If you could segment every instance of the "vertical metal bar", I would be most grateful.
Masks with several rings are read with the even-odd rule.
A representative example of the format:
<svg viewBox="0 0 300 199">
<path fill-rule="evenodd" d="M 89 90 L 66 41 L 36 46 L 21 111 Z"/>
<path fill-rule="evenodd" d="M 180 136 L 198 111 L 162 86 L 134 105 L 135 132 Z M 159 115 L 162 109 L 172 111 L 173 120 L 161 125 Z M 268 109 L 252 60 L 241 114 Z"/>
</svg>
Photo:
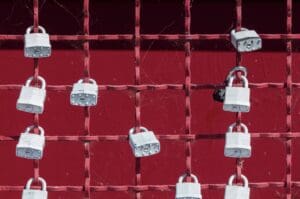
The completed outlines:
<svg viewBox="0 0 300 199">
<path fill-rule="evenodd" d="M 134 48 L 135 60 L 135 84 L 138 85 L 141 83 L 140 78 L 140 40 L 141 42 L 140 33 L 140 21 L 141 5 L 141 1 L 139 0 L 135 0 L 135 44 Z M 136 131 L 137 133 L 140 129 L 141 123 L 140 113 L 141 101 L 141 95 L 140 91 L 136 91 L 135 96 L 135 123 Z M 136 158 L 135 167 L 135 171 L 136 175 L 135 178 L 135 182 L 136 186 L 141 184 L 141 160 L 140 158 Z M 140 192 L 136 192 L 135 198 L 138 199 L 142 198 L 141 197 L 141 193 Z"/>
<path fill-rule="evenodd" d="M 240 31 L 242 27 L 242 0 L 236 0 L 236 28 L 235 26 L 236 31 Z M 239 65 L 240 65 L 242 60 L 241 53 L 237 52 L 236 53 L 236 64 Z"/>
<path fill-rule="evenodd" d="M 191 116 L 192 118 L 191 109 L 191 46 L 190 41 L 186 40 L 184 45 L 185 49 L 185 101 L 185 133 L 187 134 L 191 134 Z M 185 0 L 185 33 L 186 35 L 190 35 L 191 31 L 191 1 L 189 0 Z M 192 169 L 191 161 L 192 157 L 191 141 L 186 141 L 185 147 L 186 163 L 186 173 L 190 176 Z"/>
<path fill-rule="evenodd" d="M 287 74 L 286 85 L 286 128 L 287 133 L 291 133 L 292 129 L 292 117 L 291 113 L 292 105 L 292 42 L 289 38 L 286 41 L 286 49 L 287 53 L 286 60 L 286 70 Z M 287 199 L 291 199 L 292 197 L 291 186 L 292 188 L 292 160 L 291 162 L 292 156 L 292 140 L 291 138 L 287 138 L 285 142 L 286 150 L 286 197 Z M 287 34 L 291 34 L 292 32 L 292 0 L 288 0 L 286 1 L 287 5 L 287 15 L 286 22 Z"/>
<path fill-rule="evenodd" d="M 236 0 L 236 27 L 236 31 L 240 31 L 241 30 L 242 18 L 242 0 Z M 236 64 L 237 66 L 241 65 L 242 59 L 242 55 L 237 50 L 236 53 Z M 239 111 L 237 114 L 237 124 L 240 124 L 241 120 L 241 114 Z M 240 80 L 241 72 L 238 72 L 237 74 Z"/>
<path fill-rule="evenodd" d="M 90 197 L 90 179 L 91 175 L 90 168 L 90 142 L 86 141 L 85 143 L 84 141 L 84 157 L 85 161 L 84 166 L 84 175 L 85 179 L 84 188 L 85 192 L 84 194 L 84 198 L 89 199 Z M 90 76 L 90 52 L 89 41 L 87 40 L 83 42 L 84 58 L 84 77 L 87 81 Z M 83 23 L 84 35 L 88 35 L 90 34 L 89 27 L 89 0 L 84 0 L 83 3 L 83 10 L 84 18 Z M 90 107 L 84 107 L 84 134 L 86 135 L 90 135 Z"/>
<path fill-rule="evenodd" d="M 235 26 L 236 31 L 240 31 L 242 26 L 242 0 L 236 0 L 236 28 Z M 243 160 L 239 158 L 237 158 L 236 161 L 236 173 L 237 177 L 236 179 L 237 181 L 242 178 L 241 177 L 243 164 Z M 240 125 L 242 117 L 242 116 L 241 112 L 237 112 L 236 115 L 236 122 L 238 130 L 240 130 Z M 237 66 L 241 65 L 242 59 L 242 55 L 237 50 L 236 53 L 236 64 Z M 242 76 L 241 72 L 237 72 L 237 76 L 239 77 L 240 80 L 241 74 Z"/>
<path fill-rule="evenodd" d="M 39 18 L 39 0 L 34 0 L 33 3 L 33 20 L 34 32 L 38 32 Z M 38 58 L 34 58 L 33 61 L 33 67 L 34 71 L 33 72 L 34 77 L 34 81 L 36 81 L 39 73 L 39 60 Z M 34 173 L 34 181 L 36 181 L 37 183 L 39 176 L 39 160 L 35 160 L 33 161 Z M 38 126 L 39 124 L 39 116 L 38 114 L 34 114 L 34 116 L 33 120 L 34 126 Z M 34 128 L 36 134 L 38 130 L 38 129 Z"/>
</svg>

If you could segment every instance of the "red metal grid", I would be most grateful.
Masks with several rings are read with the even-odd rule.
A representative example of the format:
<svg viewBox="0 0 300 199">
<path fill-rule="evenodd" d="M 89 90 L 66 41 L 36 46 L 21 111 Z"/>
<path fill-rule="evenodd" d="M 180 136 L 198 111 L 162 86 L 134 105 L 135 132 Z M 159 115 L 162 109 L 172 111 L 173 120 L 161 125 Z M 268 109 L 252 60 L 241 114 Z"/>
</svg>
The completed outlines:
<svg viewBox="0 0 300 199">
<path fill-rule="evenodd" d="M 89 26 L 90 15 L 89 14 L 89 0 L 83 0 L 83 11 L 84 15 L 83 30 L 84 35 L 51 35 L 51 41 L 83 41 L 84 60 L 83 77 L 86 78 L 90 77 L 90 51 L 89 42 L 95 40 L 99 41 L 108 40 L 134 40 L 135 85 L 100 85 L 98 90 L 129 91 L 135 91 L 135 125 L 137 132 L 141 125 L 141 91 L 148 90 L 180 90 L 185 92 L 185 134 L 171 135 L 157 135 L 160 140 L 181 141 L 185 141 L 185 152 L 186 174 L 192 173 L 192 151 L 191 142 L 195 140 L 204 139 L 224 139 L 224 133 L 204 134 L 192 134 L 191 127 L 191 118 L 192 114 L 191 103 L 191 91 L 194 90 L 212 89 L 224 87 L 224 84 L 193 84 L 191 81 L 191 40 L 229 40 L 229 34 L 191 34 L 191 0 L 184 0 L 185 18 L 185 34 L 140 34 L 141 0 L 135 0 L 135 34 L 96 35 L 90 35 Z M 292 81 L 292 40 L 300 40 L 300 34 L 292 34 L 292 0 L 286 0 L 287 17 L 286 34 L 260 34 L 264 40 L 282 40 L 286 41 L 286 82 L 276 82 L 250 83 L 250 88 L 256 89 L 267 88 L 282 88 L 286 90 L 286 132 L 265 132 L 251 133 L 251 138 L 280 138 L 285 141 L 286 153 L 286 176 L 284 181 L 280 182 L 262 182 L 250 183 L 250 187 L 255 188 L 284 188 L 286 192 L 285 198 L 292 199 L 292 187 L 300 188 L 300 182 L 296 181 L 292 181 L 292 138 L 300 138 L 300 132 L 292 132 L 292 121 L 291 117 L 292 101 L 292 92 L 293 88 L 300 88 L 300 83 L 296 83 Z M 141 40 L 180 40 L 184 41 L 185 56 L 185 84 L 141 84 L 140 64 L 141 60 Z M 174 184 L 170 185 L 141 185 L 141 173 L 142 161 L 138 157 L 135 161 L 135 186 L 130 185 L 116 186 L 112 185 L 92 186 L 91 181 L 90 161 L 91 156 L 90 147 L 90 142 L 101 141 L 126 142 L 129 136 L 123 135 L 90 135 L 90 108 L 84 108 L 84 135 L 72 136 L 46 136 L 47 141 L 67 141 L 82 142 L 84 145 L 84 176 L 85 178 L 83 186 L 48 186 L 48 191 L 65 191 L 84 192 L 85 198 L 91 198 L 91 192 L 113 191 L 120 192 L 128 191 L 134 192 L 136 198 L 141 198 L 141 192 L 150 191 L 174 191 L 175 187 Z M 236 29 L 238 30 L 242 25 L 242 0 L 236 0 Z M 34 25 L 35 29 L 39 23 L 39 0 L 33 0 Z M 46 90 L 53 91 L 71 91 L 71 85 L 48 85 Z M 225 184 L 201 184 L 202 190 L 211 189 L 224 189 Z M 0 40 L 23 40 L 23 35 L 0 35 Z M 7 85 L 1 84 L 0 90 L 20 90 L 22 85 L 12 84 Z M 23 189 L 23 186 L 0 186 L 0 191 L 19 191 Z M 39 176 L 39 162 L 34 160 L 34 175 L 35 181 Z M 39 75 L 38 59 L 34 59 L 33 63 L 34 67 L 34 78 Z M 11 141 L 19 139 L 15 136 L 0 136 L 0 141 Z M 236 171 L 239 177 L 242 171 L 242 164 L 243 160 L 237 160 Z M 242 64 L 242 54 L 236 53 L 236 64 Z M 39 120 L 38 115 L 34 115 L 34 125 L 39 125 Z M 241 114 L 236 115 L 237 124 L 241 122 Z"/>
</svg>

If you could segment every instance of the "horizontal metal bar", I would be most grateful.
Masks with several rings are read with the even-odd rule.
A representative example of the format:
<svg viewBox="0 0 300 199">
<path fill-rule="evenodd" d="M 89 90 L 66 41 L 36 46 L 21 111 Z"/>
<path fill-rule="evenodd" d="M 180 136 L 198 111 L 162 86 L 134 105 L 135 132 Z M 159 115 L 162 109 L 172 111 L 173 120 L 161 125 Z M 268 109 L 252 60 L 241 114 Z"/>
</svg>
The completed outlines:
<svg viewBox="0 0 300 199">
<path fill-rule="evenodd" d="M 131 90 L 135 91 L 150 90 L 184 90 L 185 85 L 183 84 L 143 84 L 139 85 L 100 85 L 98 86 L 99 90 L 111 90 L 118 91 Z M 285 83 L 263 82 L 265 83 L 249 83 L 249 87 L 252 88 L 286 88 L 286 83 Z M 223 84 L 214 84 L 204 83 L 200 83 L 198 84 L 191 84 L 191 88 L 195 90 L 202 89 L 208 89 L 223 88 L 226 86 Z M 50 91 L 71 91 L 72 89 L 72 85 L 49 85 L 45 88 Z M 0 85 L 0 90 L 20 90 L 23 85 L 19 84 L 4 84 Z M 293 88 L 300 88 L 300 83 L 292 83 Z"/>
<path fill-rule="evenodd" d="M 140 37 L 141 40 L 230 40 L 230 34 L 192 34 L 188 35 L 184 34 L 141 34 Z M 134 40 L 134 34 L 104 34 L 102 35 L 50 35 L 50 40 L 53 41 L 87 41 L 85 40 L 93 41 L 116 40 Z M 277 33 L 279 34 L 260 34 L 260 38 L 267 40 L 284 40 L 288 39 L 293 40 L 300 40 L 300 34 L 283 34 Z M 14 40 L 16 41 L 24 39 L 24 35 L 16 35 L 0 34 L 0 40 Z"/>
<path fill-rule="evenodd" d="M 140 191 L 138 192 L 151 191 L 156 191 L 160 192 L 171 191 L 175 191 L 175 185 L 136 185 L 138 186 L 130 185 L 126 185 L 114 186 L 110 185 L 108 186 L 92 186 L 90 187 L 92 192 L 102 192 L 106 191 L 119 192 L 133 192 Z M 272 182 L 261 182 L 249 183 L 249 187 L 252 188 L 258 189 L 265 188 L 284 188 L 285 186 L 285 182 L 278 182 L 274 181 Z M 47 191 L 52 192 L 81 192 L 84 190 L 84 186 L 47 186 Z M 225 189 L 226 184 L 201 184 L 201 189 L 204 190 L 214 190 Z M 24 188 L 24 186 L 0 186 L 0 191 L 4 192 L 5 191 L 22 191 Z M 292 187 L 296 188 L 300 188 L 300 182 L 298 181 L 293 181 L 292 183 Z M 32 186 L 33 190 L 34 189 L 40 188 L 36 186 Z"/>
<path fill-rule="evenodd" d="M 117 135 L 103 135 L 81 136 L 74 136 L 70 135 L 62 136 L 46 136 L 46 140 L 49 141 L 80 141 L 84 142 L 99 141 L 127 141 L 128 139 L 128 135 L 124 135 L 121 134 Z M 156 135 L 159 140 L 180 141 L 189 141 L 205 139 L 224 139 L 225 137 L 225 132 L 223 133 L 214 133 L 208 134 L 208 133 L 186 134 L 169 134 L 165 135 L 159 134 Z M 251 137 L 254 138 L 278 138 L 285 139 L 296 138 L 300 138 L 300 132 L 294 132 L 290 133 L 280 132 L 272 133 L 274 132 L 262 132 L 258 133 L 250 133 Z M 18 140 L 19 136 L 0 136 L 0 141 L 14 141 Z M 57 134 L 61 134 L 63 133 L 59 133 Z"/>
</svg>

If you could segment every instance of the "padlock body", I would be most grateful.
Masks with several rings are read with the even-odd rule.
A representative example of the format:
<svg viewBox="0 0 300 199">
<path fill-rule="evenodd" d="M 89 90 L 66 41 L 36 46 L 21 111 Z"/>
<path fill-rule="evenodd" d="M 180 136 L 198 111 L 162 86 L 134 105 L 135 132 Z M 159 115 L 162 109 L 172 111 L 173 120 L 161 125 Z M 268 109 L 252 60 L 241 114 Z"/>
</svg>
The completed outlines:
<svg viewBox="0 0 300 199">
<path fill-rule="evenodd" d="M 251 155 L 251 137 L 249 133 L 237 132 L 227 132 L 226 134 L 225 143 L 224 154 L 226 157 L 241 158 L 249 158 Z"/>
<path fill-rule="evenodd" d="M 185 182 L 180 183 L 180 182 L 176 184 L 176 199 L 200 199 L 202 198 L 201 193 L 201 188 L 199 183 Z"/>
<path fill-rule="evenodd" d="M 223 105 L 223 109 L 224 111 L 235 112 L 249 112 L 250 110 L 250 90 L 249 88 L 241 87 L 231 87 L 227 86 L 225 90 L 225 99 Z"/>
<path fill-rule="evenodd" d="M 233 45 L 238 51 L 239 52 L 249 52 L 258 50 L 262 48 L 262 41 L 258 34 L 253 30 L 241 30 L 243 31 L 233 32 L 231 34 L 231 42 Z"/>
<path fill-rule="evenodd" d="M 46 199 L 48 198 L 48 194 L 47 191 L 39 190 L 24 189 L 22 193 L 22 199 Z"/>
<path fill-rule="evenodd" d="M 141 157 L 148 156 L 156 154 L 160 152 L 160 143 L 158 139 L 156 138 L 155 134 L 151 131 L 145 131 L 147 132 L 143 132 L 132 134 L 129 135 L 129 139 L 130 145 L 135 156 L 136 157 Z"/>
<path fill-rule="evenodd" d="M 42 135 L 35 134 L 29 133 L 21 133 L 16 149 L 16 156 L 19 157 L 27 159 L 41 159 L 43 155 L 43 152 L 45 144 L 45 137 Z"/>
<path fill-rule="evenodd" d="M 17 101 L 17 103 L 16 107 L 18 110 L 30 113 L 34 113 L 39 114 L 43 113 L 44 107 L 44 103 L 46 96 L 46 90 L 41 88 L 34 87 L 28 86 L 23 86 L 21 90 L 21 92 Z"/>
<path fill-rule="evenodd" d="M 96 84 L 84 83 L 75 83 L 73 86 L 73 88 L 70 97 L 70 102 L 72 105 L 79 106 L 94 106 L 97 104 L 98 96 L 98 87 Z"/>
<path fill-rule="evenodd" d="M 30 34 L 25 34 L 24 56 L 26 57 L 33 58 L 38 58 L 49 57 L 51 54 L 51 46 L 49 36 L 47 33 L 28 33 Z"/>
<path fill-rule="evenodd" d="M 227 185 L 225 189 L 225 195 L 224 199 L 249 199 L 250 197 L 250 191 L 249 187 L 240 186 L 234 185 Z"/>
</svg>

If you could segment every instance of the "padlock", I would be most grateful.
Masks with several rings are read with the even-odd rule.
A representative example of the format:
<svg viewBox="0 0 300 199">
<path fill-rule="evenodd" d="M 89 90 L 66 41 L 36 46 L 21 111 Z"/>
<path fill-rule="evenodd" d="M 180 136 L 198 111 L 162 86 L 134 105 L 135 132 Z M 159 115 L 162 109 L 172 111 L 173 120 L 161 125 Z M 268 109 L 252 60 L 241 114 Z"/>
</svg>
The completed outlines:
<svg viewBox="0 0 300 199">
<path fill-rule="evenodd" d="M 21 92 L 17 101 L 16 107 L 18 110 L 30 113 L 40 114 L 43 113 L 44 107 L 44 103 L 46 96 L 46 91 L 45 86 L 46 88 L 46 84 L 45 79 L 38 75 L 37 79 L 41 81 L 41 88 L 37 87 L 30 86 L 31 83 L 34 77 L 30 77 L 26 82 L 25 86 L 22 86 Z"/>
<path fill-rule="evenodd" d="M 136 133 L 134 133 L 135 129 L 135 128 L 130 129 L 129 134 L 129 143 L 136 158 L 137 157 L 143 157 L 152 155 L 156 154 L 160 152 L 160 143 L 153 132 L 143 127 L 140 127 L 141 131 L 142 132 Z"/>
<path fill-rule="evenodd" d="M 87 82 L 83 82 L 83 79 L 80 79 L 77 83 L 73 84 L 73 88 L 70 97 L 70 102 L 72 105 L 79 106 L 94 106 L 97 104 L 98 96 L 98 86 L 95 80 L 94 79 L 90 79 L 88 80 L 92 83 Z"/>
<path fill-rule="evenodd" d="M 34 33 L 32 33 L 33 28 L 34 30 L 33 26 L 31 26 L 27 28 L 26 33 L 24 36 L 25 40 L 24 51 L 24 55 L 25 57 L 34 58 L 40 58 L 49 57 L 51 54 L 51 46 L 49 36 L 46 32 L 44 28 L 42 26 L 38 26 L 38 30 L 42 32 Z"/>
<path fill-rule="evenodd" d="M 231 32 L 231 42 L 238 52 L 247 52 L 254 51 L 258 50 L 262 48 L 262 40 L 255 30 L 249 30 L 245 28 L 241 28 L 241 31 L 236 31 L 234 28 Z"/>
<path fill-rule="evenodd" d="M 183 180 L 188 176 L 185 174 L 181 176 L 180 177 L 177 184 L 176 185 L 176 199 L 200 199 L 202 198 L 201 191 L 201 186 L 196 176 L 192 174 L 191 173 L 191 178 L 195 181 L 193 182 L 183 182 Z"/>
<path fill-rule="evenodd" d="M 224 151 L 224 155 L 227 157 L 238 158 L 249 158 L 251 155 L 251 137 L 249 133 L 248 134 L 248 129 L 246 125 L 241 123 L 242 124 L 240 124 L 244 131 L 245 132 L 233 132 L 233 128 L 237 125 L 236 124 L 235 122 L 234 124 L 230 125 L 226 134 Z"/>
<path fill-rule="evenodd" d="M 27 127 L 24 133 L 21 133 L 18 143 L 16 147 L 16 156 L 19 157 L 27 159 L 33 159 L 37 160 L 42 158 L 44 149 L 45 143 L 44 129 L 40 126 L 38 126 L 38 128 L 40 132 L 40 134 L 29 133 L 34 129 L 34 126 L 29 126 L 31 127 Z"/>
<path fill-rule="evenodd" d="M 248 87 L 248 81 L 246 77 L 242 75 L 241 78 L 243 82 L 244 86 L 242 87 L 233 87 L 233 81 L 235 78 L 235 76 L 231 76 L 229 80 L 228 85 L 225 89 L 225 99 L 223 105 L 223 109 L 224 111 L 235 112 L 249 112 L 250 110 L 250 90 Z"/>
<path fill-rule="evenodd" d="M 243 66 L 234 66 L 230 71 L 226 78 L 224 82 L 225 85 L 227 85 L 230 79 L 230 77 L 231 77 L 238 71 L 243 72 L 244 76 L 247 77 L 247 68 Z M 222 102 L 223 104 L 225 97 L 225 88 L 216 88 L 214 91 L 213 95 L 213 99 L 218 102 Z"/>
<path fill-rule="evenodd" d="M 38 180 L 41 182 L 42 186 L 40 190 L 32 189 L 30 188 L 32 183 L 34 179 L 33 178 L 29 179 L 27 183 L 25 188 L 22 193 L 22 199 L 47 199 L 48 197 L 47 186 L 46 182 L 43 178 L 39 177 Z"/>
<path fill-rule="evenodd" d="M 233 185 L 233 181 L 236 176 L 234 175 L 232 175 L 229 180 L 228 184 L 225 189 L 225 195 L 224 199 L 249 199 L 250 197 L 250 188 L 248 186 L 248 182 L 247 178 L 243 175 L 241 175 L 242 178 L 244 182 L 244 186 Z"/>
</svg>

